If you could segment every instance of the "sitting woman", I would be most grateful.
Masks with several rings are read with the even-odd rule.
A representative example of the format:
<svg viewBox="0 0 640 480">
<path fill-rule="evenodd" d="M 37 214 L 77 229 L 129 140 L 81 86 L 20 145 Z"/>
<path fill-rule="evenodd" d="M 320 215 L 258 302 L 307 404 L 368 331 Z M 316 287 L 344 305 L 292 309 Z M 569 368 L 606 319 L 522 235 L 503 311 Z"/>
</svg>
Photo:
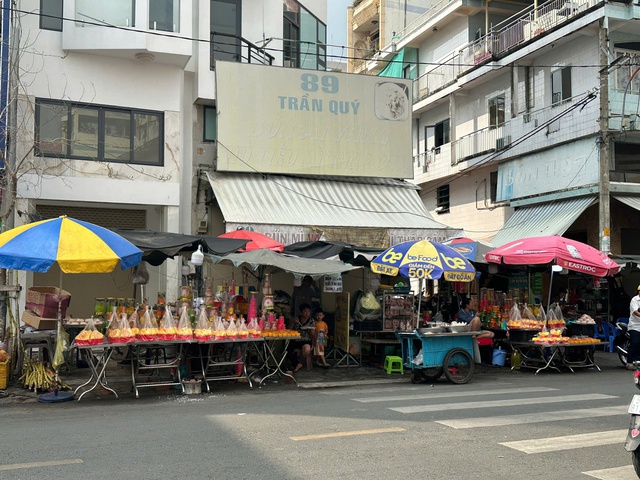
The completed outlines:
<svg viewBox="0 0 640 480">
<path fill-rule="evenodd" d="M 313 355 L 312 346 L 314 342 L 315 322 L 311 315 L 311 307 L 308 303 L 304 303 L 299 306 L 300 315 L 294 319 L 290 329 L 298 331 L 301 333 L 300 340 L 291 341 L 289 345 L 289 356 L 295 366 L 294 372 L 298 371 L 306 364 L 307 371 L 311 371 Z"/>
<path fill-rule="evenodd" d="M 469 324 L 470 326 L 470 331 L 479 333 L 476 338 L 494 338 L 494 333 L 490 331 L 481 329 L 482 325 L 479 317 L 474 309 L 472 309 L 472 300 L 466 297 L 462 299 L 458 316 L 457 321 Z"/>
</svg>

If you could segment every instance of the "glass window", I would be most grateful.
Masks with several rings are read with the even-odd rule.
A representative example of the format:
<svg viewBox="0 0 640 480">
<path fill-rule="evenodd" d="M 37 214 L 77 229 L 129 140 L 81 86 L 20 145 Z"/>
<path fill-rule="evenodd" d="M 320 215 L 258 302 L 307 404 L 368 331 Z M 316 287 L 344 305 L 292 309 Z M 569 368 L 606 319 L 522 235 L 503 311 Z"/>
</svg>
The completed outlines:
<svg viewBox="0 0 640 480">
<path fill-rule="evenodd" d="M 212 50 L 211 55 L 212 60 L 219 60 L 239 62 L 241 59 L 241 4 L 240 0 L 211 0 L 210 9 L 211 45 Z"/>
<path fill-rule="evenodd" d="M 441 122 L 440 122 L 435 125 L 435 146 L 438 147 L 442 145 L 446 144 L 450 142 L 450 121 L 451 120 L 447 119 Z"/>
<path fill-rule="evenodd" d="M 162 148 L 162 140 L 160 135 L 163 129 L 160 116 L 153 114 L 134 113 L 133 117 L 134 129 L 134 144 L 133 159 L 135 164 L 145 164 L 152 165 L 157 164 L 158 158 L 161 158 L 160 148 Z"/>
<path fill-rule="evenodd" d="M 68 108 L 64 105 L 47 103 L 43 103 L 38 106 L 36 113 L 36 120 L 37 124 L 36 135 L 36 148 L 42 154 L 55 156 L 66 155 L 66 135 L 68 120 Z"/>
<path fill-rule="evenodd" d="M 107 1 L 85 0 L 76 0 L 76 19 L 94 23 L 99 23 L 109 25 L 132 27 L 135 26 L 135 0 L 111 0 Z"/>
<path fill-rule="evenodd" d="M 40 29 L 46 30 L 61 31 L 63 30 L 63 0 L 40 0 Z"/>
<path fill-rule="evenodd" d="M 217 139 L 217 123 L 216 108 L 212 107 L 204 106 L 204 131 L 203 140 L 206 142 L 215 142 Z"/>
<path fill-rule="evenodd" d="M 36 154 L 47 156 L 64 156 L 74 158 L 95 159 L 100 161 L 123 162 L 163 166 L 163 140 L 164 134 L 163 115 L 158 112 L 145 112 L 91 105 L 80 105 L 63 102 L 37 99 L 36 104 Z M 70 119 L 71 125 L 67 127 Z"/>
<path fill-rule="evenodd" d="M 449 191 L 449 185 L 444 185 L 437 188 L 436 197 L 436 213 L 444 213 L 448 212 L 450 208 Z"/>
<path fill-rule="evenodd" d="M 571 98 L 572 97 L 571 88 L 571 67 L 565 67 L 551 72 L 552 105 L 555 105 Z"/>
<path fill-rule="evenodd" d="M 488 100 L 490 101 L 488 102 L 489 114 L 489 125 L 491 128 L 495 128 L 505 123 L 505 95 L 501 95 Z"/>
<path fill-rule="evenodd" d="M 632 74 L 640 63 L 640 53 L 633 51 L 616 50 L 615 55 L 617 59 L 623 56 L 629 56 L 628 60 L 623 60 L 620 65 L 615 71 L 616 75 L 616 84 L 615 88 L 622 91 L 626 90 Z M 640 91 L 640 75 L 636 74 L 628 87 L 628 93 Z"/>
<path fill-rule="evenodd" d="M 179 25 L 180 19 L 179 15 L 180 5 L 180 0 L 149 0 L 149 30 L 155 30 L 173 32 L 179 32 Z"/>
<path fill-rule="evenodd" d="M 301 8 L 300 15 L 300 38 L 301 42 L 300 51 L 300 68 L 313 69 L 317 69 L 317 36 L 318 38 L 317 27 L 318 22 L 315 17 L 309 12 L 303 8 Z"/>
<path fill-rule="evenodd" d="M 98 121 L 98 117 L 99 111 L 94 108 L 71 107 L 71 123 L 69 144 L 70 148 L 70 155 L 77 157 L 97 158 L 98 154 L 98 134 L 99 130 Z"/>
</svg>

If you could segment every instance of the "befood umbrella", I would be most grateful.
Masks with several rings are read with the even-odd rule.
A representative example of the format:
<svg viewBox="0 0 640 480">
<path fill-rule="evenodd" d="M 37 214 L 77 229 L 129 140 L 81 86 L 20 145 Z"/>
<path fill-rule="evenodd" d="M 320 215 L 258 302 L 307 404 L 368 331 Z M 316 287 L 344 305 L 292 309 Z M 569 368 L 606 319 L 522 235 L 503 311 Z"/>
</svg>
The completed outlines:
<svg viewBox="0 0 640 480">
<path fill-rule="evenodd" d="M 371 270 L 375 273 L 393 276 L 399 275 L 410 278 L 418 278 L 420 287 L 418 308 L 416 324 L 419 320 L 422 284 L 422 280 L 436 280 L 442 278 L 448 281 L 457 282 L 470 282 L 474 280 L 476 272 L 472 264 L 462 255 L 450 247 L 437 242 L 433 242 L 426 240 L 419 240 L 400 243 L 391 247 L 383 252 L 371 262 Z"/>
<path fill-rule="evenodd" d="M 217 236 L 220 238 L 230 238 L 248 240 L 249 241 L 244 248 L 239 250 L 241 252 L 245 251 L 246 252 L 262 249 L 266 249 L 281 253 L 284 249 L 284 244 L 276 241 L 265 235 L 249 230 L 236 230 Z"/>
</svg>

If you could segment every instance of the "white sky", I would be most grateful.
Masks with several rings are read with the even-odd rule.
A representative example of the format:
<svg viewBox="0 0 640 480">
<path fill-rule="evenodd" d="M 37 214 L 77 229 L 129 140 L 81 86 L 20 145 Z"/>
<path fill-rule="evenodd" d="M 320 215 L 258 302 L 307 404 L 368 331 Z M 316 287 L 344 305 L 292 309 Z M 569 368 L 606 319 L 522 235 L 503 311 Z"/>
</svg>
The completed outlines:
<svg viewBox="0 0 640 480">
<path fill-rule="evenodd" d="M 327 0 L 327 43 L 331 45 L 346 45 L 347 33 L 347 16 L 346 7 L 353 4 L 353 0 Z M 348 56 L 348 51 L 335 47 L 328 47 L 328 55 L 339 55 L 343 54 Z M 329 56 L 328 61 L 333 60 Z"/>
</svg>

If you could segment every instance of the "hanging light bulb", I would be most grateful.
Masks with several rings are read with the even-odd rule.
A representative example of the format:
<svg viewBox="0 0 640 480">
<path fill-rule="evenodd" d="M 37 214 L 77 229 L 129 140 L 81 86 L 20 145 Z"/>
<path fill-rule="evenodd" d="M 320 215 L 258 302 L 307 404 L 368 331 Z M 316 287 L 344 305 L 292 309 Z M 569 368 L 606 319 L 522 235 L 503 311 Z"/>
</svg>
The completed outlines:
<svg viewBox="0 0 640 480">
<path fill-rule="evenodd" d="M 194 265 L 197 266 L 201 266 L 204 262 L 204 254 L 202 249 L 202 245 L 198 245 L 198 250 L 193 252 L 191 258 L 190 262 Z"/>
</svg>

